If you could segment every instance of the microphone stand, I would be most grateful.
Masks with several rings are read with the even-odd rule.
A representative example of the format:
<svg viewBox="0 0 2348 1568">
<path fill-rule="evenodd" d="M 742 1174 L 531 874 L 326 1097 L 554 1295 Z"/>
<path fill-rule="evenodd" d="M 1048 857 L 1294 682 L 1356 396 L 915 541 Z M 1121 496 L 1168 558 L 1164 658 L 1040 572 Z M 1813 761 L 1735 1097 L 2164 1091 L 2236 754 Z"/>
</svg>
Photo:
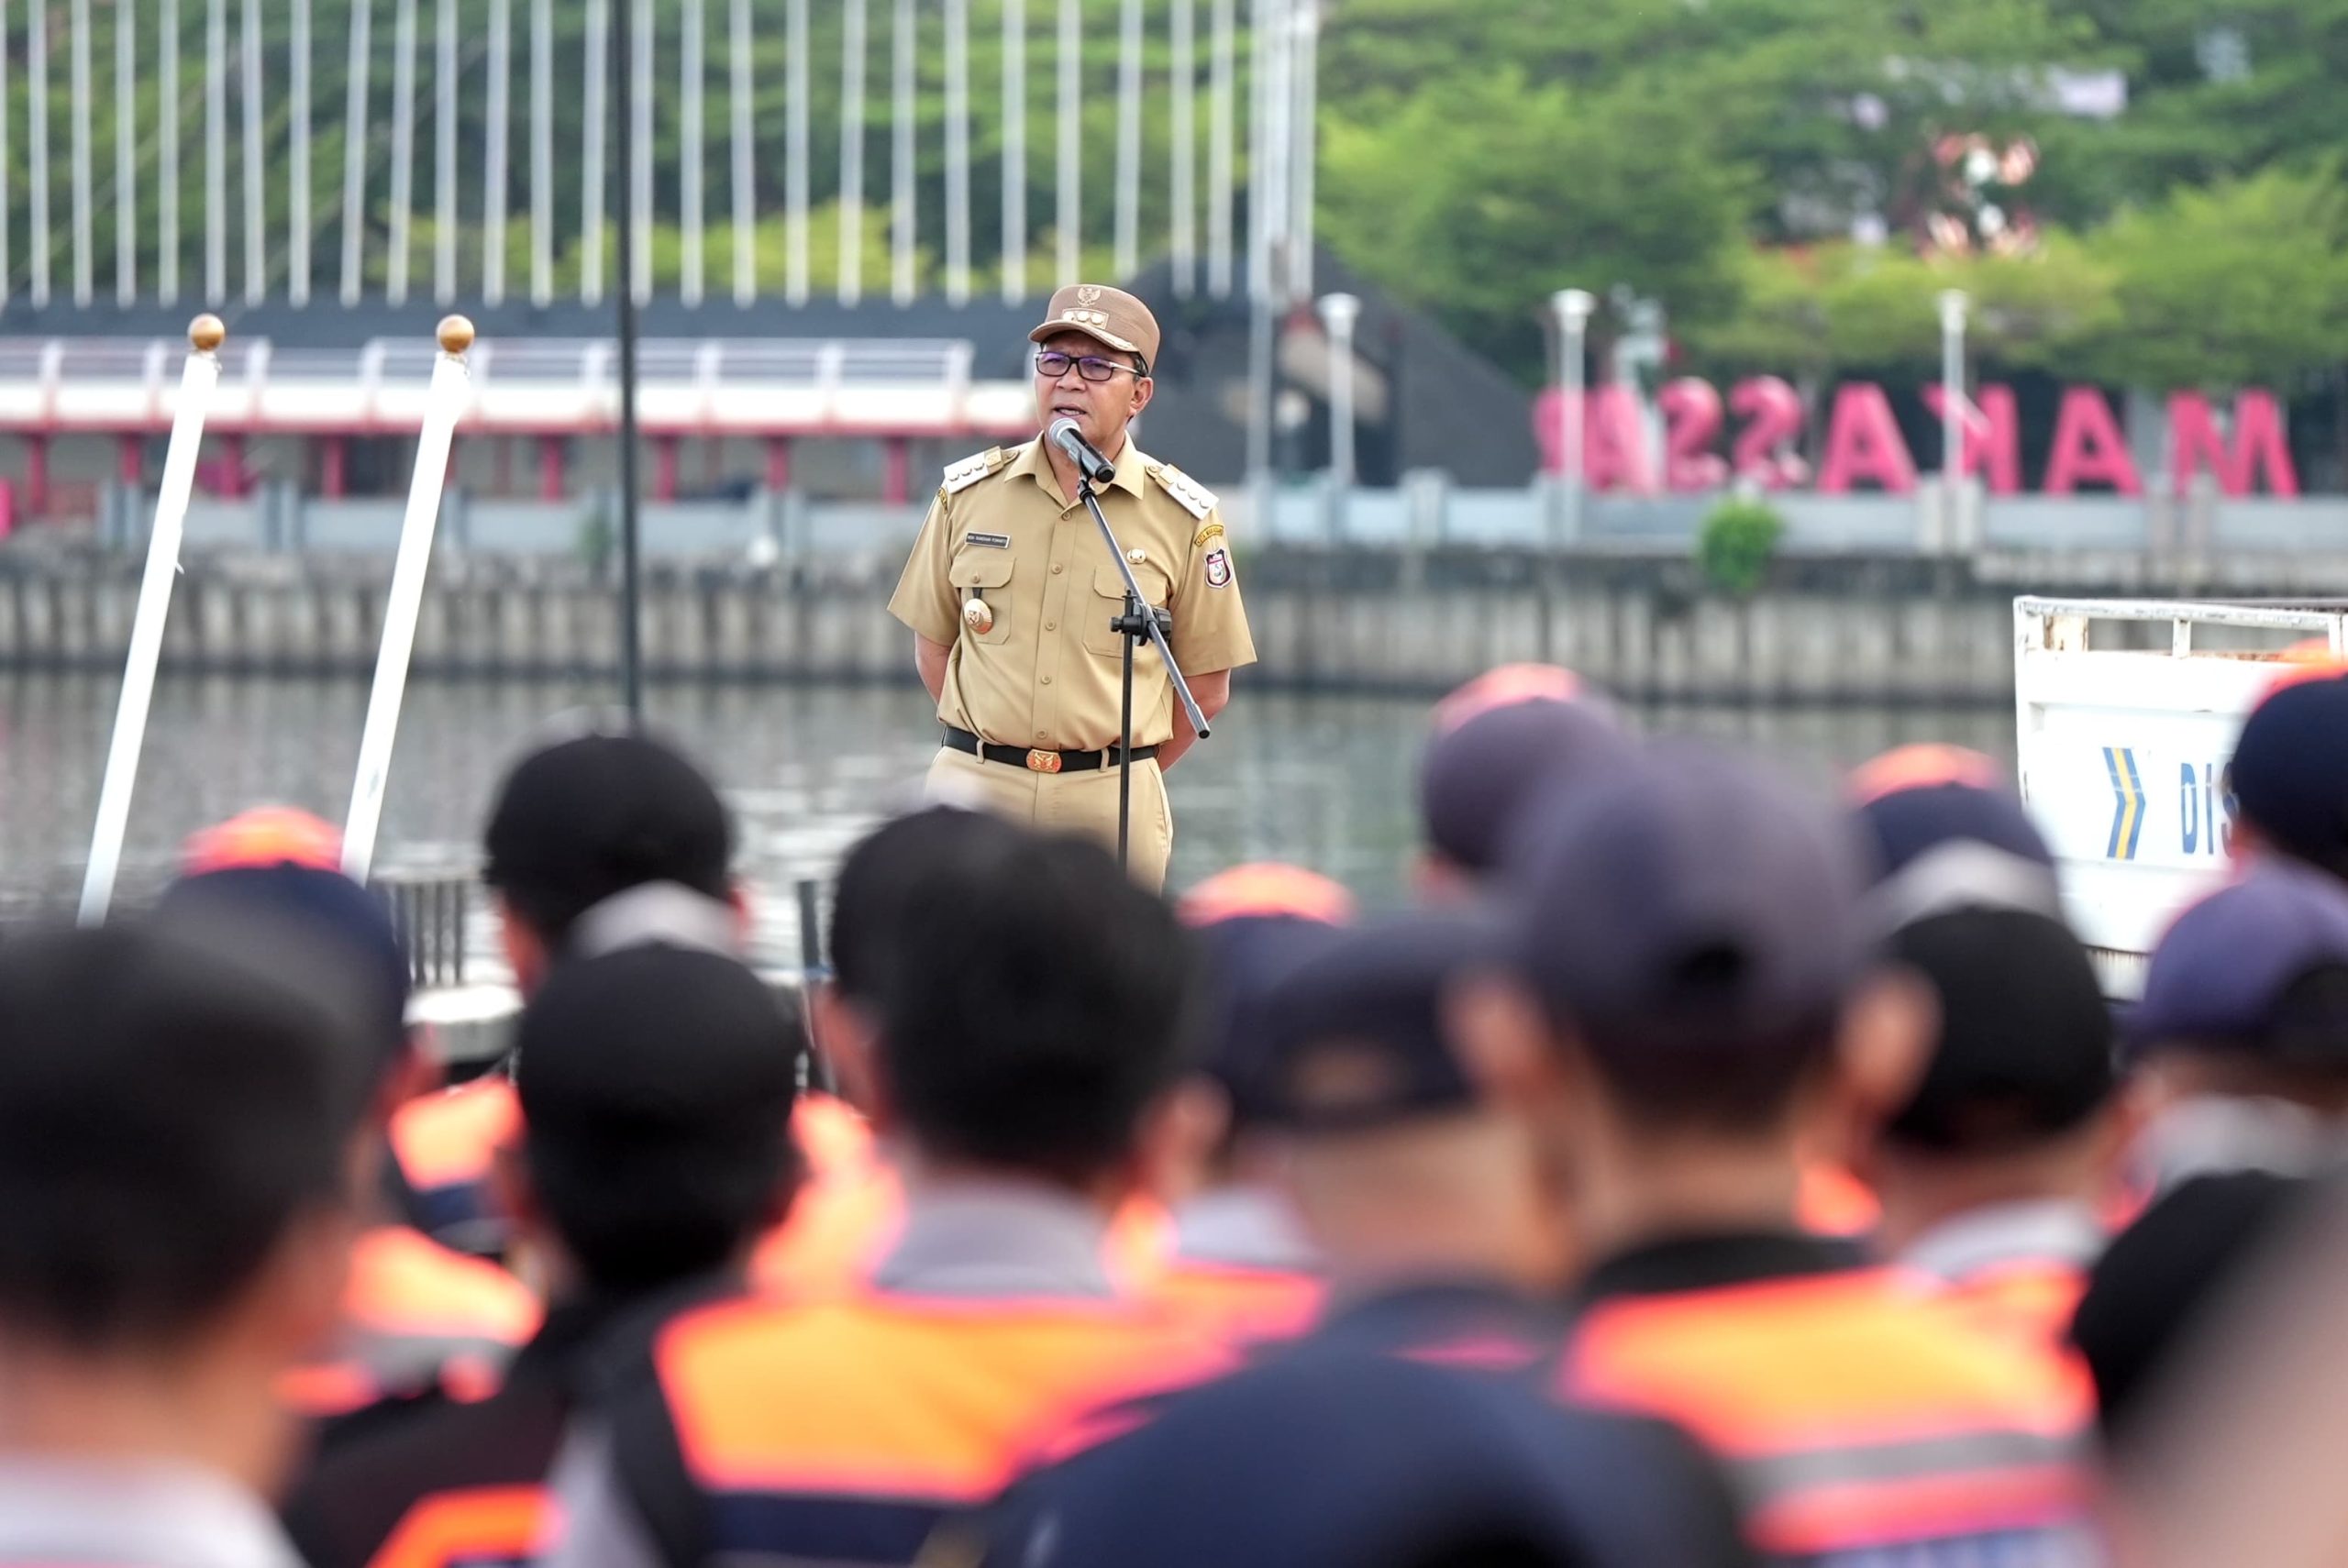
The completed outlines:
<svg viewBox="0 0 2348 1568">
<path fill-rule="evenodd" d="M 1133 748 L 1134 661 L 1136 643 L 1146 636 L 1157 648 L 1175 693 L 1186 712 L 1197 738 L 1206 739 L 1212 731 L 1168 645 L 1166 631 L 1172 620 L 1165 609 L 1147 606 L 1127 558 L 1100 504 L 1090 475 L 1080 472 L 1077 493 L 1095 522 L 1124 580 L 1126 590 L 1124 613 L 1112 620 L 1112 629 L 1123 635 L 1117 855 L 1121 868 L 1128 864 L 1131 756 Z"/>
</svg>

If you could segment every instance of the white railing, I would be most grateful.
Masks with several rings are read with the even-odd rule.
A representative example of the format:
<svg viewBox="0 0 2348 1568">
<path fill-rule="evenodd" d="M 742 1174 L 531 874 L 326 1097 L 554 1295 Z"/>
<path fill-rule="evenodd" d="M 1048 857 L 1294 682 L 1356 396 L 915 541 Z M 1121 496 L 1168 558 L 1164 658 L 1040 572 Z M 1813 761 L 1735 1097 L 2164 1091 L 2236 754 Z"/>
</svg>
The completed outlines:
<svg viewBox="0 0 2348 1568">
<path fill-rule="evenodd" d="M 1023 434 L 1033 423 L 1026 383 L 974 378 L 972 344 L 962 340 L 649 339 L 638 348 L 639 420 L 649 434 L 922 436 Z M 265 338 L 229 341 L 222 349 L 223 378 L 211 421 L 216 428 L 257 433 L 364 434 L 408 429 L 419 420 L 435 348 L 429 340 L 379 338 L 351 348 L 278 348 Z M 167 374 L 178 347 L 162 339 L 0 339 L 0 430 L 138 432 L 169 427 L 174 397 Z M 460 428 L 472 432 L 554 434 L 606 430 L 617 421 L 616 355 L 608 340 L 521 338 L 480 341 L 470 354 L 473 392 Z"/>
</svg>

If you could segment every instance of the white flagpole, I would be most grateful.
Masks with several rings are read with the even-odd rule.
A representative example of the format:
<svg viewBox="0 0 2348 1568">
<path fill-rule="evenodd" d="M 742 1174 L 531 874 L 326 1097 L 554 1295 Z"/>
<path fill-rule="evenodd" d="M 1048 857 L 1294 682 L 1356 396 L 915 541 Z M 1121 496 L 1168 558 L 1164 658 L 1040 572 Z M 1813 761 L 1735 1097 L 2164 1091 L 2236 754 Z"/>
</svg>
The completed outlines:
<svg viewBox="0 0 2348 1568">
<path fill-rule="evenodd" d="M 867 0 L 845 0 L 840 152 L 837 297 L 842 304 L 853 306 L 861 299 L 861 246 L 863 217 L 864 92 L 866 81 Z"/>
<path fill-rule="evenodd" d="M 75 0 L 70 14 L 70 80 L 72 95 L 71 130 L 72 248 L 74 304 L 88 307 L 94 296 L 91 119 L 91 21 L 88 0 Z"/>
<path fill-rule="evenodd" d="M 913 302 L 915 283 L 915 17 L 914 0 L 896 0 L 892 21 L 892 297 L 901 307 Z"/>
<path fill-rule="evenodd" d="M 361 295 L 365 208 L 367 122 L 368 118 L 371 12 L 374 0 L 355 0 L 349 14 L 349 59 L 347 86 L 340 298 L 345 305 L 357 304 Z M 168 194 L 177 177 L 174 170 L 164 187 Z M 167 248 L 175 245 L 175 230 L 167 236 Z M 172 115 L 161 116 L 165 128 L 172 124 Z"/>
<path fill-rule="evenodd" d="M 311 76 L 311 0 L 295 0 L 289 42 L 289 109 L 291 116 L 289 160 L 288 300 L 294 305 L 307 304 L 312 286 L 311 148 L 312 94 Z"/>
<path fill-rule="evenodd" d="M 1113 266 L 1121 284 L 1130 279 L 1137 267 L 1140 209 L 1143 78 L 1143 19 L 1141 0 L 1124 0 L 1121 19 L 1119 55 L 1113 233 Z"/>
<path fill-rule="evenodd" d="M 458 44 L 458 18 L 455 0 L 440 0 L 437 21 L 435 58 L 435 180 L 434 291 L 436 303 L 445 304 L 453 300 L 457 290 L 458 237 L 458 144 L 456 121 L 460 70 Z"/>
<path fill-rule="evenodd" d="M 705 0 L 685 0 L 681 20 L 680 60 L 681 77 L 679 144 L 681 266 L 679 293 L 684 304 L 700 304 L 705 287 L 704 225 L 705 32 Z"/>
<path fill-rule="evenodd" d="M 343 871 L 364 882 L 370 871 L 454 431 L 471 388 L 464 355 L 473 341 L 474 328 L 464 316 L 449 315 L 438 325 L 439 353 L 435 361 L 384 622 L 381 646 L 362 734 L 353 794 L 344 834 Z"/>
<path fill-rule="evenodd" d="M 1196 82 L 1193 0 L 1172 0 L 1169 81 L 1169 138 L 1171 156 L 1169 199 L 1169 248 L 1173 291 L 1179 296 L 1190 296 L 1196 285 L 1195 113 Z"/>
<path fill-rule="evenodd" d="M 1057 257 L 1056 288 L 1076 282 L 1081 265 L 1081 129 L 1080 125 L 1081 0 L 1061 0 L 1058 34 Z"/>
<path fill-rule="evenodd" d="M 969 72 L 969 0 L 947 0 L 945 10 L 945 165 L 946 293 L 951 304 L 966 304 L 970 293 L 970 180 Z"/>
<path fill-rule="evenodd" d="M 398 0 L 394 15 L 393 90 L 388 245 L 385 295 L 391 304 L 404 304 L 407 295 L 411 260 L 409 241 L 412 213 L 415 115 L 414 98 L 416 41 L 415 0 Z"/>
<path fill-rule="evenodd" d="M 138 147 L 137 115 L 136 7 L 125 6 L 116 12 L 116 303 L 127 306 L 136 301 L 137 217 L 136 178 Z M 5 28 L 0 28 L 0 38 L 5 38 Z"/>
<path fill-rule="evenodd" d="M 482 300 L 491 307 L 502 304 L 505 291 L 509 195 L 509 150 L 511 111 L 512 23 L 510 0 L 492 0 L 487 63 L 487 116 L 482 216 Z"/>
<path fill-rule="evenodd" d="M 550 0 L 532 0 L 531 28 L 530 166 L 531 172 L 531 303 L 542 306 L 551 302 L 553 292 L 552 273 L 553 180 L 552 148 L 552 52 Z"/>
<path fill-rule="evenodd" d="M 1025 83 L 1026 38 L 1023 0 L 1003 0 L 1002 84 L 1002 295 L 1006 304 L 1016 304 L 1025 295 L 1026 224 L 1025 188 L 1026 88 Z"/>
<path fill-rule="evenodd" d="M 260 304 L 265 297 L 268 257 L 265 223 L 266 184 L 263 152 L 263 58 L 259 8 L 256 0 L 245 0 L 242 15 L 239 94 L 242 121 L 244 234 L 244 297 L 247 304 Z"/>
<path fill-rule="evenodd" d="M 753 153 L 751 26 L 749 0 L 731 0 L 728 61 L 731 85 L 732 215 L 734 240 L 734 297 L 738 305 L 748 305 L 756 298 L 755 204 Z"/>
<path fill-rule="evenodd" d="M 1213 297 L 1226 298 L 1231 292 L 1234 273 L 1233 202 L 1235 120 L 1235 0 L 1213 0 L 1211 16 L 1207 244 L 1207 286 Z"/>
<path fill-rule="evenodd" d="M 786 20 L 786 159 L 785 180 L 786 237 L 786 298 L 793 306 L 806 303 L 810 286 L 808 217 L 810 184 L 810 108 L 809 23 L 807 0 L 792 0 Z"/>
<path fill-rule="evenodd" d="M 226 336 L 220 318 L 206 313 L 196 317 L 188 331 L 192 349 L 185 362 L 127 658 L 124 681 L 103 781 L 79 913 L 79 922 L 88 927 L 104 922 L 113 894 L 177 566 L 180 543 L 211 395 L 221 375 L 217 351 Z"/>
</svg>

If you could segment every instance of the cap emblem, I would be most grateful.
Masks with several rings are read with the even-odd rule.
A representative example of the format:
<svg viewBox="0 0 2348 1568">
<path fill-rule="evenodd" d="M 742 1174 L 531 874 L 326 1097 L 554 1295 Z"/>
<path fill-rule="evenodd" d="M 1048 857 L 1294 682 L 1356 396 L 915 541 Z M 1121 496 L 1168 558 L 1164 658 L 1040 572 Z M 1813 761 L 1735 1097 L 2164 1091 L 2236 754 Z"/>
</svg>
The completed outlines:
<svg viewBox="0 0 2348 1568">
<path fill-rule="evenodd" d="M 1075 293 L 1079 304 L 1088 305 L 1095 304 L 1100 298 L 1102 293 L 1101 285 L 1080 285 Z"/>
</svg>

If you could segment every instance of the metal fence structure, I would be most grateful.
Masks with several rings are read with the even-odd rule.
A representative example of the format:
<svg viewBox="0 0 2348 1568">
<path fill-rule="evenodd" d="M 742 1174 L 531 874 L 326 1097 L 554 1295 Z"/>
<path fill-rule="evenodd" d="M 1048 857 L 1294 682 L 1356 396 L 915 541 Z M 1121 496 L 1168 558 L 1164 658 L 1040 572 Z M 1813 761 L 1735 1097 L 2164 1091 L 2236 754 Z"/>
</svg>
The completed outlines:
<svg viewBox="0 0 2348 1568">
<path fill-rule="evenodd" d="M 636 209 L 636 288 L 747 302 L 770 292 L 802 304 L 825 285 L 853 304 L 874 278 L 901 304 L 928 285 L 958 304 L 989 285 L 1014 302 L 1101 258 L 1124 278 L 1152 253 L 1170 256 L 1178 292 L 1264 293 L 1277 256 L 1285 299 L 1310 295 L 1313 70 L 1320 0 L 0 0 L 0 28 L 20 76 L 0 94 L 0 300 L 178 304 L 429 297 L 441 303 L 604 298 L 617 202 Z M 628 28 L 633 158 L 624 171 L 612 159 L 615 31 Z M 1247 235 L 1238 234 L 1243 169 L 1262 175 L 1246 204 Z M 93 93 L 93 63 L 112 65 L 112 93 Z M 656 252 L 655 224 L 675 235 Z"/>
</svg>

